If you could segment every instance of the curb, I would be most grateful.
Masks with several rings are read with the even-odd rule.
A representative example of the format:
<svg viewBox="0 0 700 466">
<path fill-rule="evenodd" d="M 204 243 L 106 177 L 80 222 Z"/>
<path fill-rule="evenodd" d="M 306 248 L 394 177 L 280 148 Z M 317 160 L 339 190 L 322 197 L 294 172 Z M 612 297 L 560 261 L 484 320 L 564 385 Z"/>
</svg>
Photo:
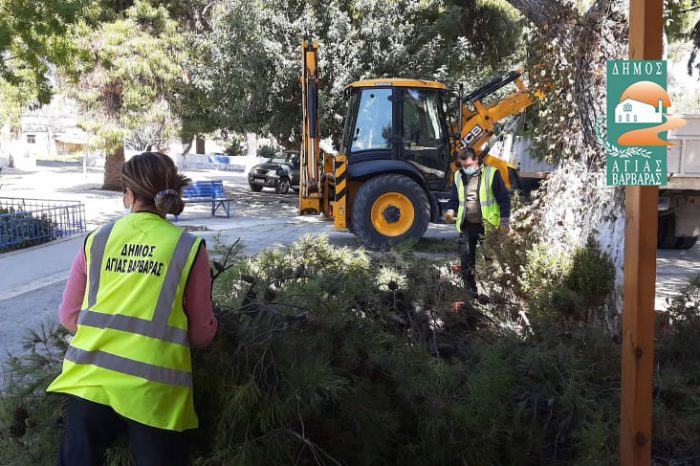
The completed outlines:
<svg viewBox="0 0 700 466">
<path fill-rule="evenodd" d="M 40 249 L 48 247 L 57 245 L 61 243 L 75 240 L 78 237 L 85 237 L 87 233 L 82 233 L 78 234 L 71 235 L 33 246 L 16 250 L 0 253 L 0 265 L 4 259 L 25 253 L 31 252 Z"/>
</svg>

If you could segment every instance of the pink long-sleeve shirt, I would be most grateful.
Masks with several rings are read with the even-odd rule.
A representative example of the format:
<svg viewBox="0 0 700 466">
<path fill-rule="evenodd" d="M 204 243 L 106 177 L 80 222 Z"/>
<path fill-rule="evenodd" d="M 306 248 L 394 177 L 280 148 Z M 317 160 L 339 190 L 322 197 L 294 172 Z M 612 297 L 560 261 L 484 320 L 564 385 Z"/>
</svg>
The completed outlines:
<svg viewBox="0 0 700 466">
<path fill-rule="evenodd" d="M 208 254 L 205 247 L 201 247 L 192 266 L 184 295 L 183 305 L 188 319 L 188 339 L 191 346 L 205 346 L 211 343 L 217 331 L 217 321 L 213 313 L 213 306 L 211 298 L 211 283 Z M 86 287 L 87 277 L 86 255 L 81 248 L 74 260 L 64 292 L 63 299 L 59 312 L 61 324 L 70 331 L 75 333 Z"/>
</svg>

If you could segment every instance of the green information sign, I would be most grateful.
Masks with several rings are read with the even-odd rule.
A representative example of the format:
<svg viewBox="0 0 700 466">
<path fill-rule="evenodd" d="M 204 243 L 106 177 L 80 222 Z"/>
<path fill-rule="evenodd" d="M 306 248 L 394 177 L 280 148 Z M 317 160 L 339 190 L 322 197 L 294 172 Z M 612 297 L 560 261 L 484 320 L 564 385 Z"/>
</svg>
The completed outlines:
<svg viewBox="0 0 700 466">
<path fill-rule="evenodd" d="M 662 60 L 616 60 L 607 62 L 607 137 L 604 142 L 607 150 L 607 162 L 606 166 L 607 186 L 663 185 L 667 184 L 667 131 L 684 125 L 685 121 L 676 117 L 667 117 L 666 112 L 671 103 L 666 91 L 667 81 L 667 62 Z"/>
</svg>

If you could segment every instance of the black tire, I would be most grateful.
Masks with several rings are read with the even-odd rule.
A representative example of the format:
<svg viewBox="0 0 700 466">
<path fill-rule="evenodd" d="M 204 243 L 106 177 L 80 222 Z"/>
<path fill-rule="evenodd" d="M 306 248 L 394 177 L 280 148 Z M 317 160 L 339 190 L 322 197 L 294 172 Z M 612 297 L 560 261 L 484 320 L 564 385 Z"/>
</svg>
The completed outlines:
<svg viewBox="0 0 700 466">
<path fill-rule="evenodd" d="M 385 248 L 391 244 L 410 239 L 418 240 L 424 235 L 430 220 L 430 204 L 424 189 L 412 179 L 402 175 L 382 175 L 371 179 L 363 184 L 358 191 L 353 201 L 350 226 L 351 231 L 366 245 L 371 248 Z M 398 193 L 409 200 L 413 210 L 413 220 L 407 230 L 402 234 L 395 236 L 388 236 L 377 230 L 371 216 L 374 204 L 381 196 L 393 193 Z M 401 215 L 400 209 L 394 208 L 394 212 L 398 211 L 399 219 Z"/>
<path fill-rule="evenodd" d="M 675 244 L 676 249 L 685 250 L 692 249 L 690 248 L 694 247 L 698 240 L 697 235 L 692 237 L 678 237 L 676 245 Z"/>
<path fill-rule="evenodd" d="M 670 214 L 659 217 L 657 245 L 659 249 L 675 249 L 678 238 L 675 235 L 675 214 Z"/>
<path fill-rule="evenodd" d="M 255 192 L 261 192 L 263 188 L 263 186 L 262 185 L 254 184 L 250 184 L 250 189 Z"/>
<path fill-rule="evenodd" d="M 277 194 L 286 194 L 290 191 L 291 184 L 289 179 L 284 177 L 279 179 L 275 187 L 275 190 Z"/>
</svg>

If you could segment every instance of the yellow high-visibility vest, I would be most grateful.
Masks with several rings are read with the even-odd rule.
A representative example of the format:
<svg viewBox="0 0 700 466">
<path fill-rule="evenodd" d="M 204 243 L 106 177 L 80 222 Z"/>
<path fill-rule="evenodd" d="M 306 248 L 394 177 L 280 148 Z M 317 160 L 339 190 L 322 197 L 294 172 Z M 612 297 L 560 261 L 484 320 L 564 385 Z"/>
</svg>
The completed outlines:
<svg viewBox="0 0 700 466">
<path fill-rule="evenodd" d="M 493 182 L 497 169 L 487 165 L 482 168 L 481 180 L 479 190 L 479 198 L 483 222 L 485 229 L 489 230 L 500 227 L 500 207 L 495 198 L 493 191 Z M 466 198 L 465 187 L 458 169 L 454 174 L 454 182 L 457 186 L 459 203 L 456 224 L 457 231 L 461 233 L 462 222 L 466 213 Z"/>
<path fill-rule="evenodd" d="M 69 394 L 97 403 L 109 406 L 126 418 L 157 428 L 179 431 L 195 428 L 199 425 L 193 402 L 191 356 L 188 341 L 188 321 L 183 306 L 183 296 L 189 274 L 202 240 L 180 229 L 158 215 L 147 213 L 133 213 L 88 235 L 85 245 L 88 275 L 85 293 L 76 333 L 65 355 L 62 372 L 46 390 Z"/>
</svg>

